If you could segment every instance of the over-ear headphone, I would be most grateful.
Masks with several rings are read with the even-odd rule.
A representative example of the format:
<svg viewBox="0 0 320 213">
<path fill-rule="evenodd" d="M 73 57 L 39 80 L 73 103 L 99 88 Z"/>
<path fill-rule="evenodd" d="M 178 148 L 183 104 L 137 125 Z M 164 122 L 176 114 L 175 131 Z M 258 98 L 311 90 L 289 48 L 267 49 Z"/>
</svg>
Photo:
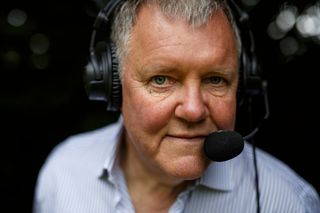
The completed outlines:
<svg viewBox="0 0 320 213">
<path fill-rule="evenodd" d="M 105 101 L 107 104 L 106 111 L 119 111 L 122 101 L 122 95 L 120 77 L 119 78 L 118 67 L 119 63 L 116 54 L 116 48 L 115 44 L 111 41 L 109 37 L 111 29 L 110 28 L 111 24 L 109 23 L 111 16 L 115 9 L 123 0 L 110 0 L 104 9 L 99 12 L 94 24 L 93 31 L 91 35 L 90 48 L 90 58 L 88 63 L 85 69 L 84 76 L 84 81 L 87 94 L 89 99 L 92 100 Z M 102 43 L 97 44 L 97 33 L 102 31 L 104 36 Z"/>
<path fill-rule="evenodd" d="M 106 109 L 109 111 L 119 111 L 122 103 L 121 84 L 118 72 L 118 62 L 116 54 L 116 48 L 115 43 L 111 42 L 110 35 L 112 16 L 115 10 L 124 0 L 110 0 L 106 6 L 101 10 L 96 18 L 91 36 L 90 47 L 90 58 L 84 73 L 84 81 L 87 94 L 90 100 L 106 101 L 107 105 Z M 232 0 L 230 0 L 230 6 L 235 20 L 240 32 L 242 47 L 240 62 L 240 73 L 238 103 L 242 103 L 244 99 L 247 95 L 252 95 L 260 92 L 261 90 L 262 79 L 258 69 L 258 64 L 256 59 L 254 42 L 252 33 L 249 28 L 249 15 L 244 11 Z M 97 38 L 102 31 L 102 39 L 99 43 Z"/>
</svg>

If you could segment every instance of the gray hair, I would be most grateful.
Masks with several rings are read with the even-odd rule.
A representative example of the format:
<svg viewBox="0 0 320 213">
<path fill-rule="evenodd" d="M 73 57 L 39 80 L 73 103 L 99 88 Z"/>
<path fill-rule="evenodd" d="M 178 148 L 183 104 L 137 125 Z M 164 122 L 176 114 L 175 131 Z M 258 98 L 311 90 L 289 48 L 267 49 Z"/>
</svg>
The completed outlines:
<svg viewBox="0 0 320 213">
<path fill-rule="evenodd" d="M 116 12 L 112 26 L 111 35 L 111 40 L 117 45 L 117 52 L 116 52 L 119 62 L 119 74 L 122 79 L 123 58 L 130 52 L 129 45 L 132 29 L 136 21 L 138 9 L 143 5 L 150 4 L 156 4 L 164 14 L 170 17 L 177 17 L 185 19 L 190 25 L 195 27 L 200 26 L 208 22 L 217 9 L 222 9 L 226 15 L 232 26 L 236 37 L 238 49 L 238 54 L 240 57 L 241 49 L 241 41 L 238 28 L 235 23 L 230 9 L 226 0 L 125 0 L 121 5 Z"/>
</svg>

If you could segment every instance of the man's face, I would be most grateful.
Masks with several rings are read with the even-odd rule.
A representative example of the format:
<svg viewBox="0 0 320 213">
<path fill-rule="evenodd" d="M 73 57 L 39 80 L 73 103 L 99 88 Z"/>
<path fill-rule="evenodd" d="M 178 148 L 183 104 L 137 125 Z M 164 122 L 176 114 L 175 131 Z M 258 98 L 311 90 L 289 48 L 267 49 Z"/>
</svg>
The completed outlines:
<svg viewBox="0 0 320 213">
<path fill-rule="evenodd" d="M 134 26 L 131 39 L 129 54 L 124 60 L 123 85 L 123 99 L 122 112 L 124 120 L 127 153 L 135 159 L 134 163 L 140 164 L 146 171 L 158 176 L 174 178 L 178 180 L 194 179 L 200 176 L 208 166 L 209 162 L 204 155 L 203 150 L 204 139 L 210 132 L 222 129 L 229 130 L 234 129 L 236 102 L 236 95 L 238 80 L 238 70 L 237 49 L 235 39 L 232 29 L 225 15 L 220 11 L 215 14 L 208 24 L 200 27 L 193 27 L 181 19 L 175 19 L 169 18 L 162 14 L 155 6 L 140 8 L 137 22 Z"/>
</svg>

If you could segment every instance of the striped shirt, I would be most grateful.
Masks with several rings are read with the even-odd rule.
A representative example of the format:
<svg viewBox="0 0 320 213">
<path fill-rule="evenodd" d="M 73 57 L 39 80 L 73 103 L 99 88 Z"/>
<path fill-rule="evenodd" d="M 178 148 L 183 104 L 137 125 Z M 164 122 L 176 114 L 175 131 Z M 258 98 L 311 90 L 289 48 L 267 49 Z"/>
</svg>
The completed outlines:
<svg viewBox="0 0 320 213">
<path fill-rule="evenodd" d="M 34 201 L 33 213 L 134 213 L 134 208 L 129 195 L 123 173 L 118 164 L 117 156 L 117 147 L 122 127 L 122 118 L 118 122 L 96 130 L 72 136 L 55 148 L 48 157 L 39 174 Z M 180 194 L 170 209 L 168 213 L 205 213 L 209 212 L 224 213 L 255 213 L 257 208 L 255 188 L 255 176 L 251 144 L 246 144 L 242 153 L 233 159 L 223 162 L 212 162 L 201 178 Z M 257 148 L 257 155 L 259 174 L 261 213 L 320 213 L 320 205 L 319 196 L 314 188 L 286 165 L 265 152 Z"/>
</svg>

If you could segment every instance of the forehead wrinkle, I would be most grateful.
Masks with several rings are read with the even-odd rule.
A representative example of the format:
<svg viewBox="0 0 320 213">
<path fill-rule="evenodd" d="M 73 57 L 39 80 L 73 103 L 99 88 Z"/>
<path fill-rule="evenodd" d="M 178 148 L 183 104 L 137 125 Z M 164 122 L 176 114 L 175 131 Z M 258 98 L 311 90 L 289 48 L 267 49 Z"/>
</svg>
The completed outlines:
<svg viewBox="0 0 320 213">
<path fill-rule="evenodd" d="M 208 59 L 210 54 L 213 54 L 211 59 L 216 61 L 217 65 L 225 63 L 229 64 L 232 68 L 233 61 L 229 61 L 230 57 L 225 57 L 233 47 L 233 42 L 226 43 L 224 37 L 228 36 L 224 30 L 218 30 L 221 28 L 213 29 L 205 29 L 209 26 L 205 24 L 194 28 L 181 20 L 170 20 L 155 8 L 151 7 L 148 7 L 149 11 L 143 9 L 139 11 L 139 19 L 133 30 L 132 44 L 131 48 L 139 57 L 136 58 L 134 63 L 138 65 L 141 68 L 147 64 L 159 58 L 160 60 L 164 59 L 173 62 L 176 54 L 182 51 L 186 52 L 187 56 L 192 58 L 194 62 L 201 61 L 201 59 Z M 152 20 L 157 24 L 151 24 L 148 18 L 152 14 Z M 223 13 L 216 13 L 214 17 L 223 16 Z M 214 25 L 216 22 L 216 18 L 209 22 L 209 23 Z M 171 33 L 174 32 L 179 32 L 185 37 L 181 37 L 178 33 Z M 215 37 L 218 42 L 211 42 Z M 221 24 L 225 24 L 224 19 Z M 214 54 L 214 52 L 219 52 L 219 54 Z M 188 59 L 184 56 L 184 61 Z M 209 35 L 212 39 L 208 40 Z M 199 42 L 203 42 L 202 43 L 199 47 Z M 207 44 L 203 44 L 204 40 Z M 220 40 L 225 42 L 219 42 Z"/>
</svg>

